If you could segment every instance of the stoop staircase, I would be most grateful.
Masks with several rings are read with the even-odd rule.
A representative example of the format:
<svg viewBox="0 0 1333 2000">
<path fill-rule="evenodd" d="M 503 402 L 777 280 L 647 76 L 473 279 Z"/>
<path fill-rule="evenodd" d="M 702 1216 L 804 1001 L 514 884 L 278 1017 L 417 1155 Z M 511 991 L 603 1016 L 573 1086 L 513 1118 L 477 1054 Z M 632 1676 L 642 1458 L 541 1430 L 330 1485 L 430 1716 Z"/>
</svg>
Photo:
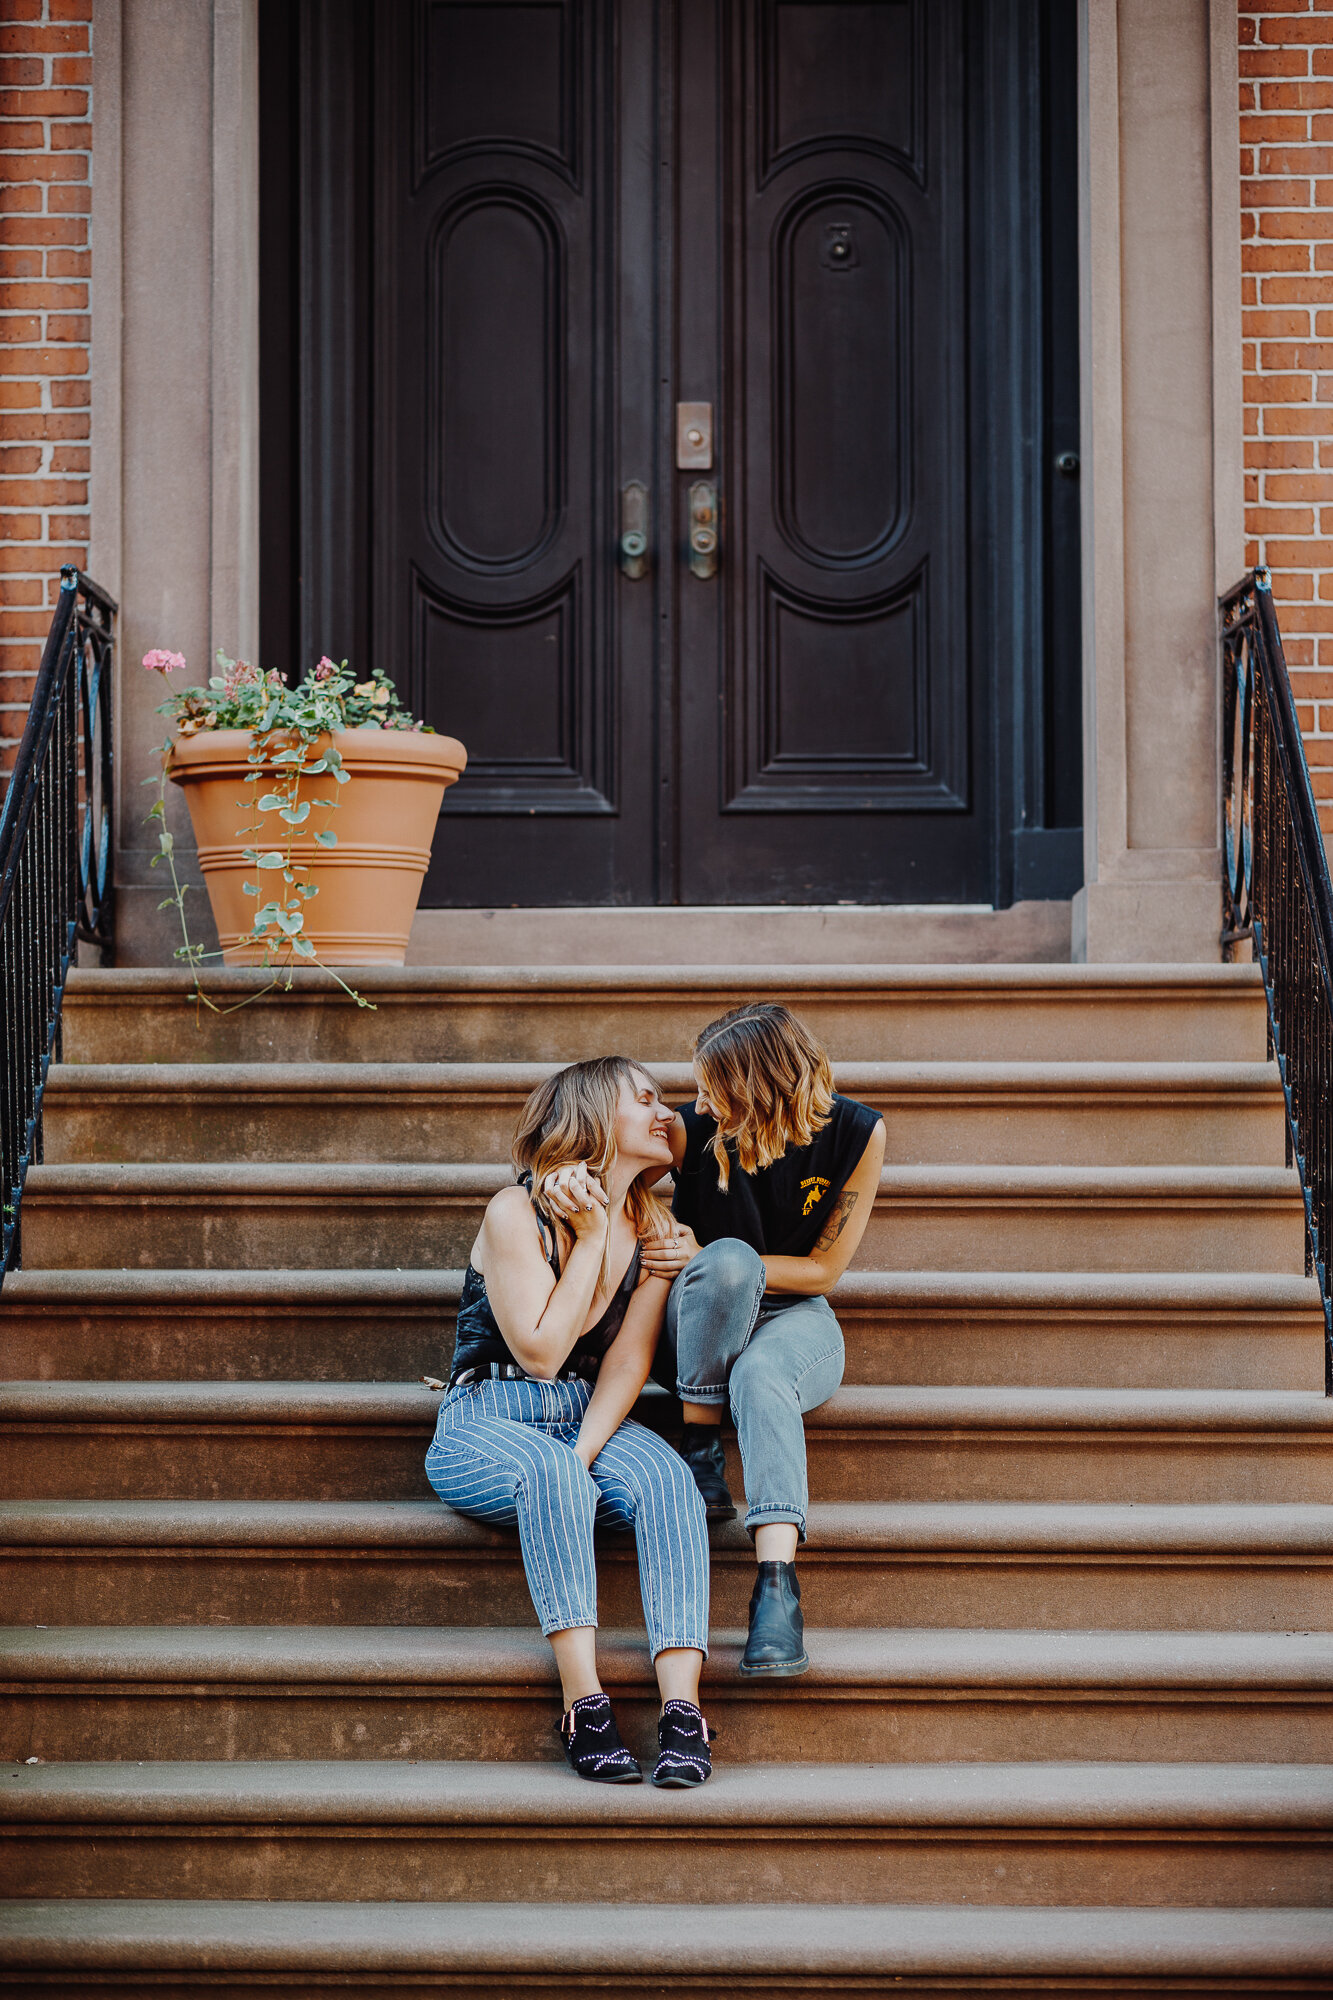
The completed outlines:
<svg viewBox="0 0 1333 2000">
<path fill-rule="evenodd" d="M 1007 967 L 367 973 L 363 1014 L 320 983 L 198 1022 L 174 972 L 77 973 L 46 1099 L 46 1163 L 28 1177 L 21 1270 L 0 1298 L 0 1554 L 4 1921 L 0 1982 L 21 1993 L 602 1995 L 1330 1993 L 1333 1987 L 1333 1404 L 1323 1398 L 1322 1325 L 1256 968 Z M 837 1294 L 849 1350 L 846 1386 L 808 1425 L 813 1509 L 803 1575 L 813 1670 L 801 1681 L 742 1686 L 736 1670 L 752 1567 L 739 1527 L 717 1539 L 707 1710 L 722 1732 L 716 1779 L 697 1794 L 580 1785 L 558 1759 L 552 1662 L 532 1619 L 514 1539 L 452 1516 L 432 1498 L 421 1467 L 438 1400 L 417 1378 L 446 1372 L 459 1272 L 523 1095 L 553 1062 L 624 1048 L 685 1095 L 690 1037 L 721 1008 L 760 995 L 788 998 L 832 1048 L 842 1087 L 884 1109 L 888 1164 L 857 1268 Z M 602 1558 L 602 1665 L 628 1738 L 646 1753 L 655 1713 L 631 1548 L 609 1543 Z"/>
</svg>

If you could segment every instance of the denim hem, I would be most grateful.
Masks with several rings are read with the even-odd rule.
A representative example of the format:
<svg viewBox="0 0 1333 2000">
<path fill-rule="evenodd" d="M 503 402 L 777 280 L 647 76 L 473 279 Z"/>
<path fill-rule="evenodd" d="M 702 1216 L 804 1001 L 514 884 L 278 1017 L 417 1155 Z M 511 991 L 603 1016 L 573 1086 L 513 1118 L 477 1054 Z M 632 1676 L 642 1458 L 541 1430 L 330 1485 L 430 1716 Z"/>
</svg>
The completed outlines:
<svg viewBox="0 0 1333 2000">
<path fill-rule="evenodd" d="M 699 1650 L 707 1660 L 709 1651 L 706 1638 L 695 1637 L 666 1637 L 653 1645 L 652 1656 L 654 1662 L 660 1654 L 668 1650 Z"/>
<path fill-rule="evenodd" d="M 703 1385 L 687 1386 L 677 1383 L 677 1395 L 680 1400 L 710 1406 L 725 1407 L 728 1399 L 728 1386 L 725 1382 L 719 1385 Z"/>
<path fill-rule="evenodd" d="M 553 1633 L 567 1630 L 588 1628 L 597 1629 L 598 1620 L 595 1609 L 590 1617 L 541 1617 L 541 1628 L 543 1635 L 549 1639 Z"/>
<path fill-rule="evenodd" d="M 748 1508 L 744 1523 L 745 1530 L 753 1540 L 756 1527 L 783 1523 L 798 1526 L 798 1544 L 806 1541 L 805 1515 L 797 1507 L 771 1503 Z"/>
</svg>

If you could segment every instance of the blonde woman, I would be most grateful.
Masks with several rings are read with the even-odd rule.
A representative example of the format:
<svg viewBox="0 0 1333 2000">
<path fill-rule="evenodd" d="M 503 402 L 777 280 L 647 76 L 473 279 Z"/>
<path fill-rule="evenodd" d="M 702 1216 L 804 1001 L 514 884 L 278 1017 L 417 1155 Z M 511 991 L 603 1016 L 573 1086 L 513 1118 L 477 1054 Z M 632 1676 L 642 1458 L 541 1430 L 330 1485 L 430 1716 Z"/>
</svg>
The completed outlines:
<svg viewBox="0 0 1333 2000">
<path fill-rule="evenodd" d="M 877 1190 L 886 1141 L 883 1121 L 871 1107 L 835 1094 L 827 1053 L 785 1006 L 759 1003 L 736 1009 L 705 1027 L 693 1049 L 696 1103 L 680 1109 L 671 1132 L 675 1189 L 672 1234 L 644 1245 L 643 1265 L 656 1276 L 674 1279 L 655 1374 L 683 1400 L 685 1425 L 682 1448 L 712 1520 L 730 1520 L 736 1513 L 727 1485 L 719 1424 L 728 1405 L 736 1427 L 745 1481 L 746 1521 L 758 1564 L 741 1673 L 768 1677 L 797 1676 L 808 1668 L 795 1558 L 805 1532 L 808 1492 L 803 1414 L 823 1404 L 839 1386 L 845 1362 L 842 1332 L 826 1298 L 859 1246 Z"/>
<path fill-rule="evenodd" d="M 662 1699 L 655 1785 L 701 1784 L 711 1773 L 709 1734 L 698 1704 L 699 1677 L 707 1648 L 709 1560 L 704 1503 L 687 1466 L 656 1434 L 628 1417 L 649 1372 L 663 1323 L 669 1279 L 646 1270 L 640 1240 L 670 1232 L 670 1219 L 651 1187 L 672 1163 L 673 1116 L 645 1071 L 621 1056 L 564 1068 L 529 1097 L 512 1146 L 519 1183 L 492 1198 L 473 1246 L 460 1304 L 454 1360 L 425 1470 L 440 1499 L 465 1514 L 495 1524 L 516 1525 L 532 1601 L 554 1650 L 562 1686 L 561 1741 L 572 1769 L 595 1782 L 638 1782 L 642 1769 L 623 1744 L 597 1672 L 594 1522 L 635 1532 L 645 1617 Z M 543 1213 L 530 1192 L 564 1167 L 560 1214 Z"/>
</svg>

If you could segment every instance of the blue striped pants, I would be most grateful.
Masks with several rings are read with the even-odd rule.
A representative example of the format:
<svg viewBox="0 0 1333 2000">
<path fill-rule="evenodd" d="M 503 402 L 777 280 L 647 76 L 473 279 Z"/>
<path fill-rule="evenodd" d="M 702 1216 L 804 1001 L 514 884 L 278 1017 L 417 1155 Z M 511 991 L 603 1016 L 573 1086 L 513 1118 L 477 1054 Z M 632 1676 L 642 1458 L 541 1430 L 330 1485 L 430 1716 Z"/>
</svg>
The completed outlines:
<svg viewBox="0 0 1333 2000">
<path fill-rule="evenodd" d="M 669 1648 L 707 1649 L 709 1605 L 709 1552 L 703 1503 L 690 1471 L 678 1454 L 652 1431 L 631 1419 L 624 1420 L 587 1471 L 572 1448 L 593 1390 L 587 1381 L 485 1380 L 447 1393 L 424 1465 L 439 1499 L 465 1515 L 497 1525 L 517 1526 L 526 1579 L 544 1634 L 597 1624 L 593 1523 L 635 1534 L 644 1614 L 653 1656 Z"/>
</svg>

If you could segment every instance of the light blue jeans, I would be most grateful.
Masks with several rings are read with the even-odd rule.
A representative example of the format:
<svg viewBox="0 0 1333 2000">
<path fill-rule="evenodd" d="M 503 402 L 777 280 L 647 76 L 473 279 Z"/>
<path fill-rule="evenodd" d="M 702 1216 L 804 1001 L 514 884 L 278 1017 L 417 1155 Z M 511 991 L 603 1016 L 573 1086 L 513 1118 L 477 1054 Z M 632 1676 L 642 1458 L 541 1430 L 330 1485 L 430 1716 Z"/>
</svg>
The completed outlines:
<svg viewBox="0 0 1333 2000">
<path fill-rule="evenodd" d="M 827 1402 L 841 1383 L 845 1362 L 842 1330 L 825 1298 L 765 1294 L 763 1262 L 758 1253 L 740 1239 L 722 1238 L 703 1248 L 673 1282 L 653 1376 L 688 1402 L 730 1408 L 737 1434 L 745 1482 L 747 1531 L 770 1522 L 795 1523 L 804 1542 L 808 1488 L 803 1414 Z"/>
<path fill-rule="evenodd" d="M 654 1658 L 666 1648 L 694 1648 L 706 1653 L 709 1611 L 709 1551 L 702 1498 L 683 1459 L 652 1431 L 629 1418 L 620 1425 L 587 1471 L 573 1449 L 593 1388 L 587 1381 L 485 1380 L 447 1393 L 424 1467 L 439 1499 L 466 1515 L 497 1525 L 516 1526 L 528 1585 L 544 1634 L 598 1624 L 593 1522 L 635 1534 L 645 1621 Z"/>
</svg>

